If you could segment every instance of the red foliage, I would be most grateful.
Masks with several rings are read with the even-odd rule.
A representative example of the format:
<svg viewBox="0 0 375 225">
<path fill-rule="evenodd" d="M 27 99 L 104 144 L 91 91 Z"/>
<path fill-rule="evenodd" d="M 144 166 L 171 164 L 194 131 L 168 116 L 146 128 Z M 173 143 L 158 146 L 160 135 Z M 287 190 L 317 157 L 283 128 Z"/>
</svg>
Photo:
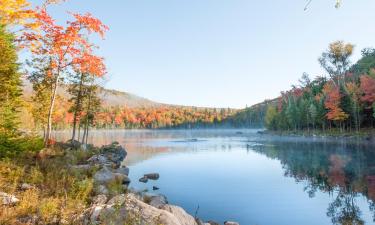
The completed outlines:
<svg viewBox="0 0 375 225">
<path fill-rule="evenodd" d="M 360 78 L 360 87 L 363 93 L 363 95 L 361 99 L 362 101 L 367 103 L 372 104 L 375 102 L 375 79 L 367 75 L 362 75 Z"/>
<path fill-rule="evenodd" d="M 346 120 L 349 116 L 342 110 L 340 106 L 341 100 L 341 96 L 340 91 L 338 86 L 336 86 L 333 82 L 329 82 L 327 83 L 326 83 L 323 89 L 323 93 L 326 95 L 325 103 L 325 107 L 329 110 L 327 114 L 326 115 L 327 119 L 335 121 L 341 121 Z"/>
<path fill-rule="evenodd" d="M 96 33 L 103 37 L 108 28 L 97 19 L 88 14 L 82 15 L 72 14 L 76 20 L 67 23 L 66 27 L 57 25 L 50 15 L 47 12 L 45 8 L 35 10 L 35 16 L 36 20 L 39 25 L 40 32 L 30 31 L 24 33 L 23 40 L 31 46 L 31 51 L 34 55 L 47 59 L 50 65 L 50 70 L 47 74 L 50 76 L 58 75 L 62 72 L 70 67 L 83 73 L 89 73 L 95 76 L 102 76 L 105 72 L 105 66 L 102 58 L 98 57 L 93 54 L 93 49 L 96 47 L 89 42 L 87 34 Z"/>
</svg>

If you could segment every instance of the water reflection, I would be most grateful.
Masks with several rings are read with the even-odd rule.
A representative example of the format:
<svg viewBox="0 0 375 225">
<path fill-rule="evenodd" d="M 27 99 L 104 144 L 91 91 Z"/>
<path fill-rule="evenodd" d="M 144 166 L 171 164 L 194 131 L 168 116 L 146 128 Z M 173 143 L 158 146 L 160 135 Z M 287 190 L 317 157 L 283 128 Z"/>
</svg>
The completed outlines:
<svg viewBox="0 0 375 225">
<path fill-rule="evenodd" d="M 331 220 L 333 224 L 354 225 L 360 225 L 365 223 L 360 208 L 357 204 L 357 200 L 364 196 L 367 198 L 370 210 L 374 215 L 375 211 L 375 151 L 370 147 L 348 144 L 318 143 L 304 143 L 268 142 L 263 145 L 253 146 L 252 149 L 257 152 L 271 158 L 280 160 L 283 167 L 285 176 L 294 178 L 296 182 L 304 184 L 304 190 L 310 198 L 314 198 L 317 192 L 327 193 L 333 197 L 333 201 L 327 206 L 327 215 Z"/>
<path fill-rule="evenodd" d="M 246 130 L 240 133 L 235 130 L 151 130 L 133 131 L 113 130 L 111 131 L 92 131 L 89 142 L 98 145 L 102 145 L 117 141 L 126 147 L 129 154 L 125 162 L 130 168 L 131 186 L 141 190 L 147 189 L 151 191 L 153 185 L 159 186 L 161 193 L 167 195 L 171 203 L 182 206 L 191 214 L 195 214 L 198 204 L 200 207 L 199 216 L 221 222 L 231 219 L 246 225 L 258 224 L 273 225 L 293 225 L 340 224 L 347 225 L 372 224 L 375 211 L 375 150 L 368 146 L 362 146 L 354 141 L 337 143 L 333 140 L 322 142 L 305 138 L 275 138 L 271 140 L 264 136 L 256 134 L 256 130 Z M 156 171 L 162 175 L 159 180 L 145 184 L 137 181 L 143 174 Z M 71 135 L 67 132 L 60 132 L 55 135 L 60 140 L 68 140 Z"/>
</svg>

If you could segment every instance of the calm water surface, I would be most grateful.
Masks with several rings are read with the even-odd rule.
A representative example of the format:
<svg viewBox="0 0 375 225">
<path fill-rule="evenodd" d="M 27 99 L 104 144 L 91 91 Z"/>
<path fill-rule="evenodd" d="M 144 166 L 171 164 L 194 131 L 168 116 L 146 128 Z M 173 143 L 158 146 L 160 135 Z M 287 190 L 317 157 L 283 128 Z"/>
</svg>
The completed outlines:
<svg viewBox="0 0 375 225">
<path fill-rule="evenodd" d="M 210 219 L 220 222 L 227 220 L 236 220 L 242 225 L 277 225 L 374 224 L 375 206 L 375 148 L 356 144 L 301 141 L 284 141 L 280 139 L 265 139 L 256 134 L 256 130 L 232 130 L 152 131 L 146 130 L 124 131 L 92 131 L 91 142 L 97 145 L 108 144 L 115 140 L 126 146 L 129 155 L 123 164 L 130 167 L 131 186 L 138 189 L 148 189 L 151 193 L 154 185 L 161 189 L 155 192 L 165 194 L 171 203 L 181 206 L 194 215 L 199 207 L 198 216 L 206 220 Z M 137 181 L 143 173 L 160 172 L 161 179 L 144 184 Z M 58 139 L 68 139 L 68 133 L 57 133 Z"/>
</svg>

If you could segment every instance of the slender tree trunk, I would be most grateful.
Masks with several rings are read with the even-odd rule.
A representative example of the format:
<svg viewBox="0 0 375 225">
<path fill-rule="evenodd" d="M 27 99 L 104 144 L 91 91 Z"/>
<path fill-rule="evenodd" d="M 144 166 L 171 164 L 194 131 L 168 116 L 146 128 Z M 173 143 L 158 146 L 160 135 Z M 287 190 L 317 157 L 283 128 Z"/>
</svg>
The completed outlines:
<svg viewBox="0 0 375 225">
<path fill-rule="evenodd" d="M 48 115 L 47 126 L 47 130 L 44 142 L 44 146 L 47 147 L 48 147 L 49 143 L 50 138 L 51 140 L 52 122 L 52 118 L 54 107 L 56 96 L 57 91 L 58 87 L 59 79 L 59 71 L 57 74 L 52 93 L 50 104 Z"/>
<path fill-rule="evenodd" d="M 76 130 L 77 118 L 80 105 L 81 101 L 82 92 L 83 78 L 83 73 L 81 73 L 80 79 L 79 88 L 76 101 L 75 104 L 74 114 L 73 123 L 73 129 L 71 141 L 73 142 L 75 139 Z"/>
</svg>

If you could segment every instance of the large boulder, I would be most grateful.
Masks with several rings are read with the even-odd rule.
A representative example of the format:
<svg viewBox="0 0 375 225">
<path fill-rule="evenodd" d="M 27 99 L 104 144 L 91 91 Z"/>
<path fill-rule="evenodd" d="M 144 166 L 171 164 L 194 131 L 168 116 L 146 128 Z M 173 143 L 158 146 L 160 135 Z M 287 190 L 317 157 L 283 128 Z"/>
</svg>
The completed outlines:
<svg viewBox="0 0 375 225">
<path fill-rule="evenodd" d="M 239 225 L 239 223 L 231 221 L 228 221 L 224 222 L 224 225 Z"/>
<path fill-rule="evenodd" d="M 196 225 L 197 223 L 194 217 L 193 217 L 185 211 L 185 210 L 178 206 L 170 205 L 165 205 L 161 208 L 163 209 L 166 211 L 167 211 L 174 215 L 175 218 L 179 221 L 181 225 Z"/>
<path fill-rule="evenodd" d="M 128 215 L 135 215 L 141 220 L 141 224 L 154 225 L 162 224 L 165 225 L 197 225 L 196 221 L 192 216 L 188 214 L 181 208 L 177 206 L 166 205 L 161 209 L 156 208 L 145 203 L 140 200 L 133 194 L 128 194 L 126 198 L 125 207 Z"/>
<path fill-rule="evenodd" d="M 161 209 L 162 208 L 167 204 L 168 204 L 168 202 L 166 196 L 162 195 L 155 195 L 157 196 L 152 196 L 148 197 L 149 199 L 149 205 L 153 206 L 153 207 Z"/>
<path fill-rule="evenodd" d="M 129 168 L 125 166 L 121 166 L 121 167 L 114 170 L 113 172 L 123 174 L 127 176 L 129 175 Z"/>
<path fill-rule="evenodd" d="M 122 161 L 126 158 L 127 154 L 126 150 L 122 146 L 117 143 L 119 142 L 114 142 L 110 145 L 106 145 L 101 147 L 100 152 L 111 161 L 115 163 L 117 165 L 121 165 Z"/>
<path fill-rule="evenodd" d="M 94 178 L 94 182 L 97 184 L 107 184 L 114 181 L 118 181 L 122 183 L 130 183 L 130 179 L 125 175 L 124 174 L 116 173 L 113 172 L 105 166 L 102 169 L 95 173 Z"/>
</svg>

